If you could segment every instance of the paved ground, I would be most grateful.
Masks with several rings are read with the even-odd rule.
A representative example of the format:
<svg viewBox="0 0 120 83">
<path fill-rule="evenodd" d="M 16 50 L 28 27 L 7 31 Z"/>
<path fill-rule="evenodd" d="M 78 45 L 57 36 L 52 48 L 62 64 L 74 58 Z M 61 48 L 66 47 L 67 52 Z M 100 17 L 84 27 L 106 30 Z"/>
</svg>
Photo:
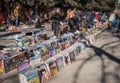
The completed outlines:
<svg viewBox="0 0 120 83">
<path fill-rule="evenodd" d="M 22 32 L 26 32 L 35 31 L 39 31 L 46 32 L 48 36 L 49 37 L 53 36 L 53 32 L 50 27 L 51 27 L 50 23 L 45 23 L 47 24 L 41 25 L 45 28 L 35 28 L 27 29 L 19 31 L 3 32 L 0 32 L 0 50 L 1 50 L 5 47 L 15 44 L 15 40 L 13 39 L 9 39 L 11 38 L 10 35 L 20 34 Z"/>
<path fill-rule="evenodd" d="M 83 51 L 77 58 L 75 62 L 71 63 L 71 64 L 64 68 L 58 73 L 55 75 L 49 80 L 45 83 L 120 83 L 120 36 L 116 36 L 115 34 L 112 34 L 108 32 L 104 32 L 97 36 L 97 38 L 96 43 L 92 46 Z M 1 83 L 19 83 L 17 77 L 12 77 Z M 6 42 L 7 44 L 7 41 L 3 40 L 0 40 L 0 45 L 3 46 L 5 45 L 1 44 L 2 43 L 6 44 L 4 43 Z M 50 31 L 51 30 L 47 28 L 46 31 Z M 51 31 L 50 33 L 47 33 L 52 35 Z"/>
<path fill-rule="evenodd" d="M 58 73 L 45 83 L 120 83 L 120 37 L 118 37 L 112 34 L 107 32 L 103 32 L 102 34 L 97 37 L 96 43 L 92 46 L 88 48 L 84 51 L 78 56 L 76 61 L 64 68 Z"/>
</svg>

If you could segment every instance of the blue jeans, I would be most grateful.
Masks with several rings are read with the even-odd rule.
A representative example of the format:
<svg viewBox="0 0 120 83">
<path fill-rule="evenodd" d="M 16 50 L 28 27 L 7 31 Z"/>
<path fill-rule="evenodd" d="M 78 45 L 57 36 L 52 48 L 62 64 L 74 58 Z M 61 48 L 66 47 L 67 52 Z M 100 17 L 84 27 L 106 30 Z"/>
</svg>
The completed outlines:
<svg viewBox="0 0 120 83">
<path fill-rule="evenodd" d="M 16 16 L 15 23 L 16 26 L 20 25 L 19 24 L 19 16 Z"/>
<path fill-rule="evenodd" d="M 117 20 L 117 24 L 116 28 L 117 26 L 117 31 L 115 32 L 119 32 L 120 30 L 120 18 L 118 18 Z"/>
</svg>

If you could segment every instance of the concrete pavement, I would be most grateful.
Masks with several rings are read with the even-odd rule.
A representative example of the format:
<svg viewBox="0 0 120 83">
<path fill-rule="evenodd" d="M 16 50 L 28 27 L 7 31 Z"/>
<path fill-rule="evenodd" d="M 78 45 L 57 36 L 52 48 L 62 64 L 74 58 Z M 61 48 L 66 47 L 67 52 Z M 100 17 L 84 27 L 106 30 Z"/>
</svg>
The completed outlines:
<svg viewBox="0 0 120 83">
<path fill-rule="evenodd" d="M 90 47 L 86 48 L 77 58 L 76 61 L 63 68 L 62 70 L 53 76 L 50 80 L 46 81 L 46 83 L 120 83 L 120 37 L 116 35 L 109 32 L 104 32 L 102 33 L 95 38 L 97 38 L 95 44 Z M 18 81 L 18 77 L 12 77 L 10 78 L 9 78 L 3 82 L 1 83 L 19 83 Z M 48 28 L 46 28 L 45 31 L 50 31 L 50 29 Z M 53 33 L 51 32 L 47 34 L 49 34 L 53 35 Z M 2 43 L 5 41 L 6 40 L 2 40 Z M 0 44 L 2 45 L 4 44 Z"/>
<path fill-rule="evenodd" d="M 77 58 L 77 60 L 71 64 L 64 68 L 58 73 L 55 75 L 49 80 L 45 83 L 120 83 L 120 37 L 114 35 L 114 34 L 108 32 L 104 32 L 98 36 L 97 37 L 96 43 L 92 46 L 83 51 Z"/>
<path fill-rule="evenodd" d="M 30 28 L 19 31 L 15 31 L 5 32 L 0 32 L 0 49 L 1 51 L 4 47 L 9 46 L 15 44 L 15 40 L 13 39 L 9 39 L 11 38 L 10 35 L 20 34 L 22 32 L 26 32 L 37 31 L 46 32 L 48 37 L 52 37 L 53 35 L 53 30 L 52 32 L 50 23 L 47 23 L 41 26 L 44 28 Z"/>
</svg>

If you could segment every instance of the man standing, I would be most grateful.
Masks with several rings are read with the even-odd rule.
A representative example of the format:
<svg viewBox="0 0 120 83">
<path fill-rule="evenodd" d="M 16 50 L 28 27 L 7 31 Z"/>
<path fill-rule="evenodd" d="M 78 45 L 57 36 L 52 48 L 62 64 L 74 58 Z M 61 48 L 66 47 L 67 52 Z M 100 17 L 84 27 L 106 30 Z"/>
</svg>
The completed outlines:
<svg viewBox="0 0 120 83">
<path fill-rule="evenodd" d="M 53 23 L 52 21 L 53 25 L 52 23 L 54 32 L 54 38 L 61 36 L 60 35 L 59 31 L 60 33 L 60 25 L 62 22 L 63 18 L 61 13 L 61 9 L 59 8 L 57 8 L 55 12 L 52 16 L 51 19 L 53 19 Z"/>
<path fill-rule="evenodd" d="M 15 21 L 15 25 L 18 26 L 19 25 L 19 21 L 20 17 L 19 14 L 19 6 L 16 6 L 14 10 Z"/>
<path fill-rule="evenodd" d="M 120 30 L 120 16 L 118 14 L 116 18 L 117 18 L 117 28 L 116 32 L 117 34 Z"/>
</svg>

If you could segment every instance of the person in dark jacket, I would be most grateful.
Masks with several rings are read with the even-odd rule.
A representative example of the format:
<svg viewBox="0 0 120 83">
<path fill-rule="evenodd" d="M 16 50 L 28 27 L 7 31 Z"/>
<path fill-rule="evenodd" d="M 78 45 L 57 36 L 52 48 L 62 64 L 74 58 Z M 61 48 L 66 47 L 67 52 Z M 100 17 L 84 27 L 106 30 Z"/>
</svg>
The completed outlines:
<svg viewBox="0 0 120 83">
<path fill-rule="evenodd" d="M 78 23 L 79 20 L 77 16 L 74 16 L 68 19 L 68 23 L 70 27 L 70 31 L 73 32 L 77 29 L 77 26 L 75 26 L 79 24 Z"/>
<path fill-rule="evenodd" d="M 57 8 L 55 12 L 52 16 L 51 18 L 53 21 L 52 20 L 52 25 L 54 32 L 54 36 L 58 37 L 60 35 L 58 33 L 60 29 L 60 24 L 64 18 L 63 17 L 61 13 L 60 8 Z"/>
</svg>

